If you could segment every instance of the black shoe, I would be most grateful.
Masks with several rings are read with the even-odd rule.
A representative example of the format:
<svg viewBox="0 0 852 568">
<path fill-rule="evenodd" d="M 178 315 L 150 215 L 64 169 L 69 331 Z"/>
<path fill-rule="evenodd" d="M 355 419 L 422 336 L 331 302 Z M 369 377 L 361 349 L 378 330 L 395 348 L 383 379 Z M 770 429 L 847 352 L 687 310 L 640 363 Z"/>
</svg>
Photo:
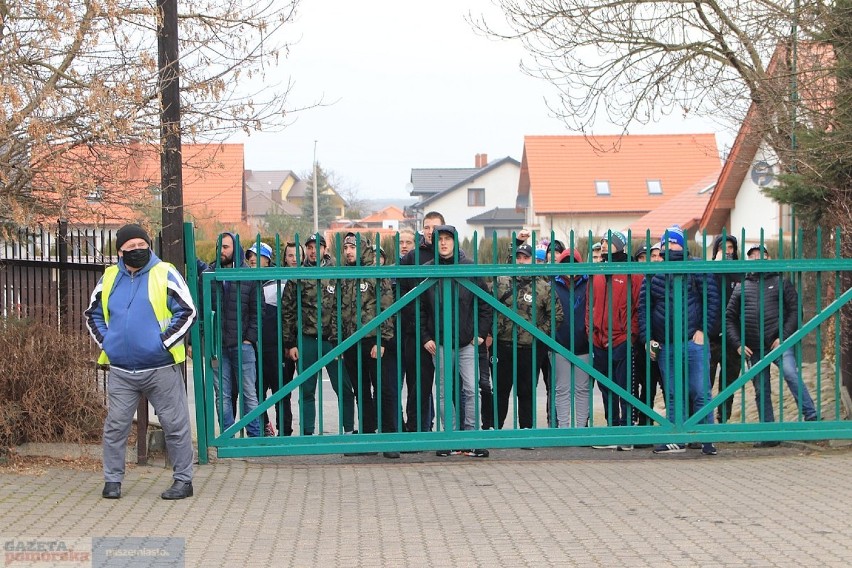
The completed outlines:
<svg viewBox="0 0 852 568">
<path fill-rule="evenodd" d="M 178 500 L 193 496 L 193 487 L 191 482 L 186 482 L 175 480 L 170 488 L 161 494 L 162 499 L 169 500 Z"/>
<path fill-rule="evenodd" d="M 780 445 L 781 441 L 762 441 L 754 443 L 753 448 L 767 448 L 776 447 Z"/>
<path fill-rule="evenodd" d="M 452 452 L 449 450 L 437 450 L 435 453 L 436 456 L 441 457 L 446 457 L 450 456 Z"/>
<path fill-rule="evenodd" d="M 104 487 L 102 493 L 102 497 L 108 499 L 119 499 L 121 496 L 121 482 L 105 482 Z"/>
<path fill-rule="evenodd" d="M 392 452 L 383 452 L 383 454 L 382 454 L 384 458 L 393 459 L 399 459 L 400 457 L 400 453 L 395 451 L 390 451 Z"/>
<path fill-rule="evenodd" d="M 686 444 L 687 449 L 702 449 L 703 445 L 702 443 L 696 442 L 691 442 Z"/>
<path fill-rule="evenodd" d="M 490 456 L 489 450 L 485 449 L 475 449 L 466 453 L 469 457 L 486 458 Z"/>
<path fill-rule="evenodd" d="M 376 455 L 376 452 L 349 452 L 347 453 L 343 453 L 344 457 L 360 457 Z"/>
</svg>

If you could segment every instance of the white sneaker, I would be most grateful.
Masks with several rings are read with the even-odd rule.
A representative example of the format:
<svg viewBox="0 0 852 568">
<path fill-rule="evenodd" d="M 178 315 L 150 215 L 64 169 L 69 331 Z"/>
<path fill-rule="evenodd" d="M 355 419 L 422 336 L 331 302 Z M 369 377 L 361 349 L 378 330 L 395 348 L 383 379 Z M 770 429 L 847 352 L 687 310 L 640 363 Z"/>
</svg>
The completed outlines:
<svg viewBox="0 0 852 568">
<path fill-rule="evenodd" d="M 631 445 L 618 445 L 617 447 L 617 451 L 631 451 L 635 448 L 634 447 L 631 443 Z"/>
<path fill-rule="evenodd" d="M 619 447 L 616 445 L 595 445 L 591 446 L 594 449 L 616 449 Z"/>
</svg>

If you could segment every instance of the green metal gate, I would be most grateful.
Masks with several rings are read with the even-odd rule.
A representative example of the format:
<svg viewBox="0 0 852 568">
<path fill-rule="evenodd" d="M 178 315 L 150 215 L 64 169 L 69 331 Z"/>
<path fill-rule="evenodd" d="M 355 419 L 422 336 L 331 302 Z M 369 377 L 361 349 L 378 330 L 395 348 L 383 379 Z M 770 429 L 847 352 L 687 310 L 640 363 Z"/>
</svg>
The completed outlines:
<svg viewBox="0 0 852 568">
<path fill-rule="evenodd" d="M 702 442 L 731 442 L 852 438 L 852 422 L 844 420 L 841 356 L 843 341 L 840 310 L 849 308 L 852 289 L 843 289 L 843 273 L 852 270 L 852 260 L 839 257 L 839 233 L 833 235 L 837 253 L 832 258 L 806 257 L 800 247 L 790 255 L 782 235 L 777 244 L 777 259 L 756 261 L 647 262 L 560 264 L 552 262 L 534 265 L 478 263 L 479 244 L 474 237 L 472 263 L 437 266 L 357 266 L 240 268 L 197 274 L 193 229 L 186 225 L 188 280 L 199 282 L 200 325 L 192 331 L 193 354 L 200 462 L 206 463 L 208 447 L 216 447 L 219 457 L 432 450 L 448 448 L 496 448 Z M 301 388 L 327 365 L 341 366 L 340 356 L 361 342 L 375 341 L 370 334 L 392 323 L 397 354 L 401 351 L 401 320 L 413 315 L 419 345 L 425 300 L 431 292 L 450 299 L 463 290 L 474 297 L 474 333 L 480 337 L 476 313 L 489 308 L 515 325 L 514 338 L 521 329 L 534 337 L 533 352 L 543 349 L 562 356 L 654 425 L 605 426 L 592 408 L 589 427 L 557 428 L 539 425 L 542 408 L 537 403 L 533 409 L 533 429 L 517 428 L 517 369 L 506 429 L 485 431 L 479 427 L 484 404 L 497 408 L 496 397 L 485 401 L 475 396 L 476 430 L 453 430 L 453 421 L 460 423 L 459 369 L 451 366 L 452 343 L 443 346 L 445 371 L 436 374 L 435 390 L 440 389 L 456 404 L 435 407 L 435 431 L 349 434 L 343 431 L 343 399 L 338 399 L 337 426 L 329 428 L 323 412 L 323 393 L 320 385 L 318 435 L 267 436 L 247 437 L 240 433 L 263 413 L 280 406 L 288 394 L 299 395 Z M 686 411 L 685 360 L 674 357 L 674 410 L 672 420 L 652 401 L 642 400 L 556 340 L 554 328 L 548 335 L 496 296 L 493 285 L 498 276 L 514 277 L 529 276 L 550 280 L 567 272 L 603 277 L 640 274 L 647 278 L 666 273 L 672 292 L 665 297 L 674 314 L 669 335 L 671 349 L 680 354 L 685 347 L 685 301 L 697 275 L 712 273 L 736 276 L 783 273 L 794 280 L 798 290 L 798 329 L 764 354 L 749 369 L 744 363 L 740 374 L 698 411 Z M 235 424 L 223 429 L 214 397 L 215 365 L 221 354 L 221 304 L 217 305 L 215 287 L 227 282 L 238 290 L 243 284 L 267 281 L 321 284 L 337 293 L 336 316 L 341 318 L 340 282 L 369 280 L 394 282 L 392 302 L 378 305 L 375 316 L 361 323 L 355 332 L 345 337 L 338 331 L 327 351 L 321 349 L 317 361 L 298 370 L 290 383 L 283 381 L 249 413 L 237 413 Z M 783 400 L 788 394 L 780 377 L 771 380 L 779 398 L 777 423 L 746 420 L 747 387 L 789 349 L 794 349 L 800 374 L 804 341 L 816 360 L 816 405 L 820 412 L 816 422 L 784 412 Z M 703 424 L 702 420 L 739 392 L 740 419 L 720 424 Z M 458 303 L 444 302 L 433 318 L 446 333 L 458 325 Z M 279 292 L 277 354 L 280 359 L 286 355 L 280 315 L 287 310 L 297 310 L 298 330 L 304 324 L 300 306 L 282 305 Z M 392 362 L 400 403 L 404 384 L 401 361 Z M 352 388 L 363 393 L 365 379 L 360 375 L 352 380 Z M 261 312 L 263 299 L 259 292 L 249 309 Z M 824 404 L 823 395 L 828 384 L 833 395 L 830 405 Z M 495 239 L 491 258 L 498 259 L 502 253 Z M 627 299 L 628 319 L 639 308 Z M 539 382 L 537 376 L 533 384 L 533 402 L 537 401 Z M 340 263 L 341 240 L 339 234 L 334 248 Z M 397 420 L 402 424 L 403 406 L 397 402 Z M 706 317 L 708 289 L 701 290 Z M 580 247 L 572 235 L 567 248 Z M 559 301 L 550 288 L 550 306 Z M 362 292 L 358 292 L 358 317 L 361 313 Z M 382 354 L 377 355 L 376 369 L 382 369 Z M 477 378 L 481 370 L 478 356 L 474 367 Z M 416 282 L 408 291 L 399 282 Z M 305 408 L 295 405 L 301 422 Z M 277 238 L 274 245 L 280 259 L 281 245 Z M 824 338 L 827 327 L 833 327 L 828 342 Z M 499 362 L 489 361 L 493 376 Z M 555 404 L 551 397 L 546 404 L 555 413 Z M 299 330 L 296 342 L 308 341 Z M 592 310 L 593 296 L 583 309 Z M 357 414 L 359 423 L 363 421 L 360 403 Z M 487 332 L 496 335 L 496 322 Z M 635 364 L 650 365 L 647 357 Z M 641 241 L 651 246 L 650 234 Z M 816 251 L 823 243 L 818 235 Z M 237 309 L 238 320 L 246 315 Z"/>
</svg>

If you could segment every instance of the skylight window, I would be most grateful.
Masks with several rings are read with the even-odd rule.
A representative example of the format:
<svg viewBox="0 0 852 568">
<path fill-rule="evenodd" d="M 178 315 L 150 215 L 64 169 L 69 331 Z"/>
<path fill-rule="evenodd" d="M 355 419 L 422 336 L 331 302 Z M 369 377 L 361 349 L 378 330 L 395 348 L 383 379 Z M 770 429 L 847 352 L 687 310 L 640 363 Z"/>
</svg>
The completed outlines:
<svg viewBox="0 0 852 568">
<path fill-rule="evenodd" d="M 646 180 L 647 189 L 649 194 L 653 195 L 662 194 L 663 192 L 662 187 L 661 180 L 652 180 L 648 179 L 650 180 Z"/>
<path fill-rule="evenodd" d="M 609 180 L 598 180 L 594 182 L 597 195 L 611 195 Z"/>
</svg>

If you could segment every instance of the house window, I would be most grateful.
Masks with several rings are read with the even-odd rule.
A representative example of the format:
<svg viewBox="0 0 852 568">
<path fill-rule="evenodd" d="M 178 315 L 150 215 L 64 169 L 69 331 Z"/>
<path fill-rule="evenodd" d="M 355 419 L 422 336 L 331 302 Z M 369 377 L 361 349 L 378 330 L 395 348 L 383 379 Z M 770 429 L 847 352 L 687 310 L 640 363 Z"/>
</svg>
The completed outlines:
<svg viewBox="0 0 852 568">
<path fill-rule="evenodd" d="M 597 195 L 610 195 L 610 188 L 609 181 L 605 180 L 598 180 L 594 182 Z"/>
<path fill-rule="evenodd" d="M 103 189 L 101 186 L 97 186 L 89 192 L 86 196 L 86 200 L 90 203 L 94 203 L 102 201 L 103 197 Z"/>
<path fill-rule="evenodd" d="M 468 188 L 468 206 L 474 207 L 478 207 L 485 206 L 485 188 Z"/>
<path fill-rule="evenodd" d="M 649 194 L 654 195 L 663 193 L 661 182 L 661 180 L 646 180 L 647 189 Z"/>
</svg>

